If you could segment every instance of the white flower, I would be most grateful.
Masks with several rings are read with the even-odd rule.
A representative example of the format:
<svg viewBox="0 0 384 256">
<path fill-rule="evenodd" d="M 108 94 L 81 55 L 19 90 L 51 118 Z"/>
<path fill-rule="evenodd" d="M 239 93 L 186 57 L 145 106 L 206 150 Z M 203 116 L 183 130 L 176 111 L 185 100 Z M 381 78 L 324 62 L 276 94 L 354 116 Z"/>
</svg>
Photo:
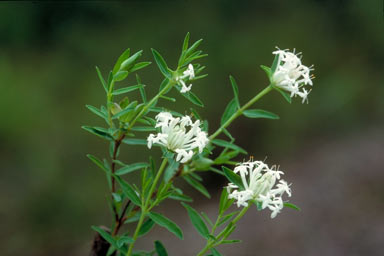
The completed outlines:
<svg viewBox="0 0 384 256">
<path fill-rule="evenodd" d="M 150 134 L 147 139 L 147 144 L 148 148 L 151 148 L 153 144 L 158 144 L 166 147 L 173 152 L 177 153 L 176 160 L 182 163 L 189 161 L 193 156 L 196 151 L 195 148 L 200 154 L 208 142 L 207 133 L 201 130 L 200 125 L 200 121 L 198 120 L 193 123 L 190 117 L 188 116 L 174 118 L 169 112 L 161 112 L 156 117 L 157 123 L 155 127 L 160 127 L 161 132 L 157 134 Z"/>
<path fill-rule="evenodd" d="M 191 84 L 188 86 L 186 86 L 186 84 L 184 80 L 185 79 L 187 78 L 189 80 L 193 79 L 195 76 L 194 69 L 192 64 L 189 64 L 187 69 L 184 71 L 182 76 L 178 76 L 176 79 L 176 81 L 180 83 L 182 86 L 181 90 L 180 91 L 181 93 L 185 93 L 191 90 L 192 86 L 192 84 Z"/>
<path fill-rule="evenodd" d="M 285 174 L 276 168 L 276 165 L 269 169 L 268 165 L 261 161 L 250 161 L 239 164 L 234 170 L 234 172 L 240 175 L 244 189 L 242 190 L 236 185 L 232 183 L 228 183 L 227 189 L 229 194 L 228 199 L 235 199 L 238 207 L 242 206 L 247 207 L 249 200 L 254 200 L 260 203 L 262 209 L 268 208 L 272 211 L 271 218 L 273 218 L 280 212 L 283 207 L 282 195 L 286 193 L 291 197 L 291 190 L 288 184 L 284 180 L 280 180 L 280 175 Z M 278 184 L 275 183 L 279 180 Z"/>
<path fill-rule="evenodd" d="M 290 97 L 298 96 L 302 98 L 302 103 L 308 101 L 307 97 L 310 91 L 307 91 L 304 87 L 301 92 L 300 89 L 306 85 L 313 85 L 312 81 L 313 75 L 310 75 L 310 71 L 313 71 L 313 66 L 309 67 L 306 66 L 301 63 L 301 56 L 299 59 L 300 53 L 296 54 L 287 50 L 279 50 L 272 52 L 279 57 L 278 58 L 276 69 L 272 76 L 272 81 L 273 85 L 289 92 L 290 92 Z"/>
</svg>

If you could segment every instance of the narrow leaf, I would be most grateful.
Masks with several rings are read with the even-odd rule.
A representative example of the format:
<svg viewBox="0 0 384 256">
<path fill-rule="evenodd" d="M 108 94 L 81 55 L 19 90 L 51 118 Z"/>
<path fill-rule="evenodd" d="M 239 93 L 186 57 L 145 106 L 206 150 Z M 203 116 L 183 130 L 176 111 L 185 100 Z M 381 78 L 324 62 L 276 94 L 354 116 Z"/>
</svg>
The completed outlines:
<svg viewBox="0 0 384 256">
<path fill-rule="evenodd" d="M 206 188 L 198 181 L 193 179 L 193 178 L 187 176 L 183 176 L 184 180 L 201 193 L 208 198 L 210 198 L 210 195 Z"/>
<path fill-rule="evenodd" d="M 243 241 L 239 240 L 224 240 L 220 243 L 225 244 L 240 243 Z"/>
<path fill-rule="evenodd" d="M 219 139 L 215 139 L 211 141 L 214 144 L 225 148 L 229 148 L 235 150 L 236 150 L 244 154 L 247 154 L 247 152 L 242 148 L 230 142 Z"/>
<path fill-rule="evenodd" d="M 165 61 L 162 56 L 161 56 L 159 52 L 158 53 L 155 49 L 151 49 L 156 63 L 158 66 L 162 74 L 166 77 L 170 79 L 171 77 L 172 79 L 172 74 L 171 74 Z"/>
<path fill-rule="evenodd" d="M 298 211 L 301 211 L 301 209 L 297 206 L 296 205 L 291 203 L 285 202 L 284 204 L 284 208 L 285 207 L 291 208 Z"/>
<path fill-rule="evenodd" d="M 96 65 L 96 70 L 100 81 L 102 85 L 106 92 L 108 92 L 108 87 L 98 67 Z"/>
<path fill-rule="evenodd" d="M 281 89 L 274 86 L 273 88 L 279 92 L 289 104 L 290 102 L 291 104 L 292 100 L 289 94 Z"/>
<path fill-rule="evenodd" d="M 113 246 L 116 248 L 118 248 L 118 247 L 114 238 L 106 231 L 101 228 L 96 226 L 92 226 L 92 229 L 99 233 L 103 238 Z"/>
<path fill-rule="evenodd" d="M 148 215 L 154 222 L 161 226 L 166 228 L 166 229 L 177 236 L 178 238 L 183 239 L 183 234 L 181 230 L 177 224 L 172 221 L 161 214 L 155 212 L 152 212 L 148 213 Z"/>
<path fill-rule="evenodd" d="M 106 129 L 99 127 L 82 126 L 81 128 L 82 128 L 87 131 L 100 137 L 109 140 L 113 140 L 113 137 L 108 133 Z"/>
<path fill-rule="evenodd" d="M 188 32 L 185 37 L 184 42 L 183 40 L 182 52 L 186 51 L 188 48 L 189 41 L 190 37 L 190 33 Z"/>
<path fill-rule="evenodd" d="M 147 140 L 143 139 L 139 139 L 125 138 L 122 142 L 129 145 L 147 145 Z"/>
<path fill-rule="evenodd" d="M 129 173 L 134 171 L 137 170 L 145 168 L 149 166 L 149 164 L 144 162 L 138 162 L 140 163 L 136 163 L 125 166 L 116 171 L 116 175 L 121 175 Z"/>
<path fill-rule="evenodd" d="M 271 74 L 272 76 L 271 69 L 272 68 L 262 65 L 259 66 L 264 70 L 267 75 L 269 79 L 270 81 L 271 79 Z"/>
<path fill-rule="evenodd" d="M 138 71 L 138 70 L 142 69 L 151 64 L 151 62 L 141 62 L 136 64 L 131 68 L 130 72 Z"/>
<path fill-rule="evenodd" d="M 116 81 L 121 81 L 123 80 L 128 76 L 129 72 L 127 71 L 118 71 L 115 75 L 114 73 L 113 80 Z"/>
<path fill-rule="evenodd" d="M 148 233 L 153 227 L 155 223 L 152 219 L 148 218 L 141 227 L 139 231 L 139 236 L 142 236 Z"/>
<path fill-rule="evenodd" d="M 164 182 L 167 183 L 170 181 L 170 180 L 174 175 L 178 169 L 179 167 L 179 162 L 175 161 L 173 158 L 169 159 L 169 163 L 165 171 L 164 176 Z"/>
<path fill-rule="evenodd" d="M 279 119 L 279 116 L 271 112 L 259 109 L 252 109 L 250 110 L 246 110 L 242 113 L 247 117 L 252 118 L 260 118 L 275 119 Z"/>
<path fill-rule="evenodd" d="M 276 54 L 271 67 L 271 74 L 273 74 L 276 70 L 279 60 L 279 54 Z"/>
<path fill-rule="evenodd" d="M 197 211 L 190 206 L 182 202 L 181 204 L 185 207 L 187 211 L 191 221 L 194 226 L 198 232 L 201 236 L 207 239 L 209 237 L 209 233 L 208 229 L 206 225 Z"/>
<path fill-rule="evenodd" d="M 201 214 L 206 222 L 211 226 L 213 226 L 213 223 L 212 222 L 206 213 L 202 212 L 201 213 Z"/>
<path fill-rule="evenodd" d="M 222 168 L 226 177 L 227 177 L 229 181 L 236 185 L 243 190 L 244 190 L 244 187 L 242 182 L 241 177 L 236 174 L 231 170 L 228 168 L 224 166 L 222 166 Z"/>
<path fill-rule="evenodd" d="M 165 248 L 161 242 L 157 240 L 155 242 L 155 249 L 158 255 L 159 256 L 168 256 L 168 254 Z"/>
<path fill-rule="evenodd" d="M 137 193 L 131 186 L 131 185 L 126 182 L 118 176 L 114 176 L 116 180 L 117 180 L 121 187 L 125 196 L 135 204 L 139 206 L 141 205 L 141 201 Z"/>
<path fill-rule="evenodd" d="M 130 54 L 130 50 L 129 48 L 125 50 L 120 56 L 115 64 L 112 72 L 114 73 L 112 74 L 116 74 L 120 69 L 121 63 L 127 59 L 128 59 Z"/>
<path fill-rule="evenodd" d="M 221 125 L 222 125 L 232 117 L 236 112 L 238 108 L 238 104 L 236 99 L 235 98 L 231 100 L 227 106 L 222 116 L 221 121 Z"/>
<path fill-rule="evenodd" d="M 115 95 L 119 95 L 125 93 L 126 93 L 139 89 L 144 86 L 141 84 L 137 84 L 139 85 L 128 86 L 130 87 L 121 88 L 116 90 L 111 94 Z"/>
<path fill-rule="evenodd" d="M 239 95 L 239 91 L 238 86 L 233 76 L 230 76 L 230 79 L 234 94 L 234 98 L 236 101 L 237 107 L 240 108 Z"/>
<path fill-rule="evenodd" d="M 204 107 L 204 105 L 202 101 L 193 93 L 189 91 L 190 92 L 182 93 L 182 95 L 194 104 L 201 107 Z"/>
<path fill-rule="evenodd" d="M 211 248 L 212 255 L 215 256 L 222 256 L 222 254 L 218 252 L 215 248 Z"/>
<path fill-rule="evenodd" d="M 92 112 L 105 120 L 107 120 L 108 119 L 106 115 L 101 111 L 97 108 L 93 106 L 89 105 L 86 105 L 87 108 Z"/>
<path fill-rule="evenodd" d="M 107 173 L 110 173 L 110 170 L 106 168 L 101 160 L 94 156 L 90 154 L 87 154 L 87 157 L 99 167 L 104 171 Z"/>
</svg>

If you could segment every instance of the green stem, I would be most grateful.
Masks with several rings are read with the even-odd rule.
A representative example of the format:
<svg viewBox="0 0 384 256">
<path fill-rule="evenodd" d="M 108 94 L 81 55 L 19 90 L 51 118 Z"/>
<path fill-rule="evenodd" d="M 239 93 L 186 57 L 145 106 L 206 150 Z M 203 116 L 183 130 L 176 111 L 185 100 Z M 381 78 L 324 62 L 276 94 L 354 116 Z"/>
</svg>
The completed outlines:
<svg viewBox="0 0 384 256">
<path fill-rule="evenodd" d="M 157 100 L 164 94 L 174 85 L 174 81 L 170 80 L 166 86 L 147 104 L 143 108 L 136 116 L 132 121 L 128 127 L 127 130 L 130 130 L 139 118 L 141 118 L 148 110 L 154 103 Z"/>
<path fill-rule="evenodd" d="M 243 106 L 236 111 L 220 128 L 216 130 L 217 131 L 208 138 L 211 140 L 213 140 L 215 138 L 228 126 L 238 117 L 243 114 L 243 112 L 261 98 L 268 93 L 273 89 L 271 85 L 269 85 L 249 101 Z"/>
<path fill-rule="evenodd" d="M 226 230 L 225 228 L 224 230 L 220 232 L 215 241 L 215 240 L 208 239 L 206 246 L 196 255 L 198 256 L 202 256 L 209 250 L 217 245 L 219 245 L 221 241 L 217 242 L 215 242 L 219 239 L 224 240 L 226 239 L 228 235 L 224 235 Z M 247 211 L 248 210 L 250 206 L 246 206 L 248 207 L 244 207 L 242 210 L 228 225 L 233 225 L 239 221 Z M 219 218 L 219 216 L 213 228 L 212 229 L 211 235 L 215 235 L 213 234 L 217 227 L 216 228 Z"/>
<path fill-rule="evenodd" d="M 152 195 L 161 176 L 167 164 L 167 158 L 164 158 L 155 178 L 150 189 L 146 199 L 142 201 L 144 202 L 144 203 L 141 209 L 141 213 L 140 218 L 139 220 L 133 236 L 133 241 L 130 245 L 127 253 L 126 256 L 130 256 L 132 253 L 133 248 L 139 234 L 139 232 L 150 207 L 149 205 L 152 197 Z"/>
</svg>

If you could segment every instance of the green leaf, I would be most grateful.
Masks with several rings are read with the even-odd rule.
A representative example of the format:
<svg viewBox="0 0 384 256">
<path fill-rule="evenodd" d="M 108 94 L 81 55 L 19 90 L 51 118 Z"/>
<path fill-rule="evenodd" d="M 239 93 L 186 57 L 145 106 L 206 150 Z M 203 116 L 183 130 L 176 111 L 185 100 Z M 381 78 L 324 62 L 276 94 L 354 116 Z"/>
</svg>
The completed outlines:
<svg viewBox="0 0 384 256">
<path fill-rule="evenodd" d="M 239 211 L 235 211 L 226 215 L 221 218 L 220 219 L 220 220 L 217 225 L 218 227 L 222 225 L 226 222 L 230 220 L 232 217 L 238 213 L 239 213 Z M 228 200 L 227 203 L 228 209 L 229 207 L 233 203 L 234 199 L 230 199 L 232 200 Z"/>
<path fill-rule="evenodd" d="M 142 88 L 139 88 L 142 99 L 142 100 L 145 104 L 147 101 L 147 99 L 144 87 L 140 87 Z M 142 84 L 141 81 L 141 80 L 138 74 L 136 74 L 136 80 L 139 85 Z"/>
<path fill-rule="evenodd" d="M 271 112 L 259 109 L 252 109 L 250 110 L 246 110 L 242 113 L 247 117 L 252 118 L 260 118 L 275 119 L 279 119 L 279 116 Z"/>
<path fill-rule="evenodd" d="M 230 76 L 230 79 L 234 94 L 234 98 L 236 102 L 238 108 L 240 108 L 239 95 L 239 91 L 238 86 L 233 76 Z"/>
<path fill-rule="evenodd" d="M 92 112 L 102 118 L 107 121 L 108 119 L 107 115 L 106 115 L 101 111 L 97 108 L 93 106 L 89 105 L 86 105 L 87 108 Z"/>
<path fill-rule="evenodd" d="M 191 102 L 196 105 L 202 107 L 204 107 L 204 105 L 202 101 L 193 93 L 189 91 L 189 92 L 183 93 L 181 94 Z"/>
<path fill-rule="evenodd" d="M 291 203 L 285 202 L 284 204 L 284 208 L 285 207 L 291 208 L 298 211 L 301 211 L 301 209 L 297 206 L 296 205 Z"/>
<path fill-rule="evenodd" d="M 125 138 L 122 142 L 129 145 L 147 145 L 147 140 L 143 139 L 139 139 Z"/>
<path fill-rule="evenodd" d="M 113 76 L 113 80 L 116 81 L 121 81 L 123 80 L 128 76 L 129 72 L 127 71 L 119 71 Z"/>
<path fill-rule="evenodd" d="M 202 120 L 201 116 L 199 114 L 195 109 L 191 108 L 190 109 L 195 119 Z"/>
<path fill-rule="evenodd" d="M 139 169 L 143 169 L 144 168 L 149 167 L 149 164 L 144 162 L 138 162 L 140 163 L 136 163 L 125 166 L 116 171 L 116 175 L 121 175 L 129 173 Z"/>
<path fill-rule="evenodd" d="M 177 236 L 178 238 L 183 239 L 183 234 L 179 226 L 172 221 L 161 214 L 155 212 L 151 212 L 147 214 L 154 222 L 161 226 L 166 228 L 169 231 Z"/>
<path fill-rule="evenodd" d="M 148 233 L 153 227 L 155 223 L 152 219 L 148 218 L 150 219 L 147 219 L 141 227 L 138 234 L 140 235 L 138 236 L 142 236 Z"/>
<path fill-rule="evenodd" d="M 220 243 L 225 244 L 240 243 L 243 241 L 239 240 L 224 240 Z"/>
<path fill-rule="evenodd" d="M 87 154 L 87 157 L 99 167 L 104 171 L 107 173 L 108 173 L 112 172 L 107 168 L 105 166 L 102 161 L 95 156 L 91 155 L 92 154 Z"/>
<path fill-rule="evenodd" d="M 175 174 L 179 167 L 179 162 L 176 161 L 172 158 L 168 160 L 169 162 L 169 163 L 165 171 L 164 176 L 164 182 L 167 183 L 168 183 L 173 176 Z"/>
<path fill-rule="evenodd" d="M 128 59 L 130 54 L 130 50 L 129 48 L 125 50 L 120 56 L 114 66 L 112 73 L 115 74 L 120 70 L 121 63 L 127 59 Z"/>
<path fill-rule="evenodd" d="M 134 72 L 144 68 L 152 63 L 150 62 L 142 62 L 135 64 L 130 70 L 130 72 Z"/>
<path fill-rule="evenodd" d="M 185 56 L 186 57 L 188 57 L 194 53 L 198 46 L 202 43 L 203 39 L 201 39 L 197 41 L 186 51 Z"/>
<path fill-rule="evenodd" d="M 175 200 L 183 201 L 188 202 L 192 202 L 193 200 L 192 198 L 182 194 L 176 193 L 172 193 L 174 194 L 171 194 L 168 198 Z"/>
<path fill-rule="evenodd" d="M 158 240 L 156 240 L 155 243 L 155 249 L 158 255 L 159 256 L 168 256 L 168 254 L 165 248 L 162 243 Z"/>
<path fill-rule="evenodd" d="M 131 129 L 132 131 L 147 132 L 151 132 L 156 131 L 156 128 L 155 127 L 147 126 L 135 126 L 137 127 L 132 127 Z"/>
<path fill-rule="evenodd" d="M 91 228 L 97 232 L 109 243 L 113 246 L 113 247 L 118 248 L 117 243 L 116 245 L 116 241 L 112 236 L 112 235 L 108 233 L 108 232 L 97 226 L 91 226 Z"/>
<path fill-rule="evenodd" d="M 289 94 L 283 90 L 275 86 L 273 88 L 279 92 L 289 104 L 290 102 L 291 104 L 292 100 Z"/>
<path fill-rule="evenodd" d="M 113 140 L 113 137 L 109 134 L 105 128 L 98 127 L 82 126 L 81 128 L 104 139 L 111 140 Z"/>
<path fill-rule="evenodd" d="M 136 61 L 142 54 L 143 50 L 140 50 L 127 59 L 122 62 L 120 68 L 120 70 L 130 72 L 132 67 L 133 67 Z"/>
<path fill-rule="evenodd" d="M 210 198 L 210 195 L 206 188 L 198 181 L 188 176 L 183 176 L 184 180 L 201 193 L 208 198 Z"/>
<path fill-rule="evenodd" d="M 242 182 L 241 177 L 236 174 L 230 169 L 224 166 L 222 166 L 222 168 L 226 177 L 227 177 L 229 181 L 236 185 L 243 190 L 244 190 L 244 187 Z"/>
<path fill-rule="evenodd" d="M 130 113 L 130 112 L 134 111 L 135 107 L 131 105 L 129 106 L 112 116 L 112 119 L 116 119 L 121 117 L 125 115 L 126 114 Z"/>
<path fill-rule="evenodd" d="M 221 213 L 222 214 L 225 210 L 225 206 L 228 200 L 228 193 L 226 188 L 225 187 L 222 191 L 220 198 L 219 209 L 219 213 Z"/>
<path fill-rule="evenodd" d="M 121 236 L 117 241 L 117 245 L 120 249 L 124 244 L 130 244 L 134 242 L 133 238 L 128 236 Z"/>
<path fill-rule="evenodd" d="M 126 182 L 118 176 L 114 176 L 120 185 L 123 191 L 124 195 L 136 205 L 141 206 L 141 201 L 139 197 L 137 192 L 133 189 L 131 185 Z"/>
<path fill-rule="evenodd" d="M 170 79 L 172 78 L 172 75 L 165 61 L 162 56 L 161 56 L 159 52 L 158 53 L 155 49 L 151 49 L 152 52 L 156 63 L 158 66 L 162 74 L 166 77 Z"/>
<path fill-rule="evenodd" d="M 214 225 L 206 213 L 202 212 L 201 213 L 201 214 L 206 222 L 211 226 L 213 226 Z"/>
<path fill-rule="evenodd" d="M 186 51 L 188 48 L 189 41 L 190 37 L 190 33 L 188 32 L 185 37 L 184 39 L 182 48 L 182 52 Z"/>
<path fill-rule="evenodd" d="M 211 248 L 212 255 L 215 256 L 222 256 L 222 254 L 218 252 L 215 248 Z"/>
<path fill-rule="evenodd" d="M 214 144 L 225 148 L 229 148 L 235 150 L 236 150 L 244 154 L 247 154 L 247 152 L 242 148 L 230 142 L 219 139 L 215 139 L 211 141 Z"/>
<path fill-rule="evenodd" d="M 273 74 L 276 70 L 279 60 L 279 54 L 276 54 L 271 67 L 271 74 Z"/>
<path fill-rule="evenodd" d="M 108 92 L 108 87 L 98 67 L 96 65 L 96 70 L 100 81 L 102 85 L 106 92 Z"/>
<path fill-rule="evenodd" d="M 194 226 L 200 235 L 205 238 L 208 239 L 209 235 L 209 232 L 207 227 L 203 220 L 196 210 L 194 209 L 190 206 L 182 202 L 180 203 L 185 207 L 187 211 L 191 221 Z"/>
<path fill-rule="evenodd" d="M 118 95 L 126 93 L 139 89 L 144 86 L 142 84 L 137 84 L 139 85 L 128 86 L 130 87 L 121 88 L 116 90 L 111 94 L 115 95 Z"/>
<path fill-rule="evenodd" d="M 227 121 L 234 115 L 238 108 L 238 104 L 236 99 L 235 98 L 231 100 L 227 106 L 222 116 L 221 121 L 221 125 L 222 125 Z"/>
<path fill-rule="evenodd" d="M 272 72 L 271 73 L 271 68 L 263 65 L 260 65 L 260 67 L 264 70 L 267 75 L 269 79 L 270 80 L 271 80 Z"/>
</svg>

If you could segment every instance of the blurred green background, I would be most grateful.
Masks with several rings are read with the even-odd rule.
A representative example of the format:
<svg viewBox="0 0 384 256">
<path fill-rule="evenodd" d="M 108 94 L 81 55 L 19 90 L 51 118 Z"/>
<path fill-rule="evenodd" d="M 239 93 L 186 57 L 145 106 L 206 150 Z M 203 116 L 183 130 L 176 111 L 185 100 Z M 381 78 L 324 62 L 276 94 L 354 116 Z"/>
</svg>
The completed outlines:
<svg viewBox="0 0 384 256">
<path fill-rule="evenodd" d="M 162 54 L 171 67 L 175 67 L 184 36 L 189 30 L 192 40 L 205 39 L 201 47 L 209 56 L 201 61 L 207 68 L 208 78 L 194 82 L 193 90 L 207 106 L 199 112 L 210 121 L 210 132 L 216 129 L 222 113 L 232 94 L 228 76 L 233 75 L 240 86 L 240 98 L 243 103 L 267 85 L 267 79 L 259 65 L 271 65 L 274 47 L 296 49 L 303 52 L 303 64 L 314 64 L 316 77 L 308 106 L 297 99 L 290 105 L 274 91 L 255 106 L 280 114 L 279 121 L 240 118 L 230 129 L 239 144 L 258 159 L 267 158 L 268 164 L 280 164 L 287 180 L 292 182 L 293 196 L 291 200 L 303 209 L 300 213 L 287 209 L 273 221 L 267 212 L 250 211 L 239 224 L 238 230 L 231 237 L 243 239 L 243 244 L 221 248 L 224 255 L 382 255 L 384 226 L 384 141 L 383 60 L 384 56 L 383 1 L 295 1 L 167 1 L 99 2 L 95 1 L 51 3 L 0 2 L 0 141 L 0 158 L 2 169 L 0 173 L 0 255 L 87 255 L 94 234 L 90 225 L 109 224 L 110 218 L 106 203 L 107 189 L 103 174 L 85 157 L 86 152 L 101 156 L 107 155 L 107 143 L 83 131 L 79 126 L 102 124 L 85 108 L 85 104 L 104 105 L 104 94 L 94 68 L 97 64 L 105 75 L 112 67 L 118 56 L 129 46 L 133 51 L 144 50 L 142 60 L 151 60 L 150 47 L 155 48 Z M 175 202 L 169 202 L 158 211 L 169 211 L 168 215 L 186 230 L 184 241 L 179 241 L 161 228 L 155 228 L 148 239 L 137 244 L 142 248 L 151 248 L 152 239 L 162 239 L 172 255 L 193 255 L 203 243 L 191 226 L 184 210 Z M 214 217 L 218 202 L 217 195 L 225 184 L 223 179 L 214 175 L 205 175 L 213 198 L 208 200 L 190 191 L 197 198 L 193 206 Z M 161 76 L 155 64 L 139 72 L 150 96 L 157 91 Z M 131 162 L 147 153 L 144 147 L 138 150 L 125 147 L 124 162 Z M 181 112 L 192 106 L 180 96 L 173 108 Z"/>
</svg>

